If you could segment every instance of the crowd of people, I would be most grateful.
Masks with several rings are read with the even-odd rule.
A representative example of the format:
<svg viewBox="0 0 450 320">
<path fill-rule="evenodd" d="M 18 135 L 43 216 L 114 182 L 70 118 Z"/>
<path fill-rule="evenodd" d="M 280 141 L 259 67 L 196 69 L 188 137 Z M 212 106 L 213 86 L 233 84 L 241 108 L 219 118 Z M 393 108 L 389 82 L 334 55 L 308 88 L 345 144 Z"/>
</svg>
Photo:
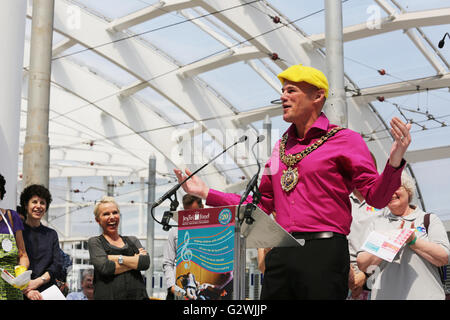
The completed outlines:
<svg viewBox="0 0 450 320">
<path fill-rule="evenodd" d="M 44 225 L 41 221 L 47 212 L 52 201 L 51 192 L 43 185 L 32 184 L 26 187 L 20 195 L 20 205 L 16 210 L 6 209 L 0 209 L 0 268 L 4 270 L 9 274 L 17 277 L 26 271 L 31 269 L 30 280 L 24 288 L 13 286 L 1 278 L 0 283 L 0 300 L 43 300 L 42 292 L 55 285 L 68 300 L 118 300 L 129 299 L 136 300 L 148 298 L 143 277 L 140 271 L 148 269 L 150 264 L 150 257 L 137 238 L 133 236 L 128 237 L 119 235 L 120 211 L 118 206 L 113 197 L 103 197 L 96 205 L 94 209 L 95 219 L 102 229 L 102 234 L 88 239 L 90 260 L 94 268 L 85 270 L 82 274 L 81 284 L 82 292 L 69 292 L 66 284 L 67 272 L 67 267 L 72 263 L 67 261 L 68 256 L 60 247 L 57 231 Z M 0 173 L 0 200 L 4 198 L 6 181 Z"/>
<path fill-rule="evenodd" d="M 322 109 L 329 93 L 328 82 L 321 70 L 295 64 L 278 75 L 282 88 L 283 120 L 292 124 L 276 144 L 266 166 L 259 185 L 261 199 L 258 206 L 268 214 L 272 214 L 277 223 L 300 243 L 295 247 L 261 248 L 258 252 L 258 263 L 264 275 L 260 299 L 446 299 L 439 268 L 449 263 L 450 244 L 444 225 L 437 215 L 426 213 L 412 203 L 415 182 L 403 171 L 406 163 L 403 157 L 411 141 L 410 125 L 394 117 L 390 124 L 394 140 L 388 160 L 381 174 L 377 171 L 375 159 L 360 135 L 354 131 L 331 124 Z M 31 280 L 25 288 L 15 288 L 0 279 L 0 299 L 42 299 L 41 292 L 65 278 L 64 257 L 59 245 L 57 232 L 40 222 L 52 202 L 50 191 L 42 185 L 29 185 L 20 195 L 20 211 L 0 209 L 0 267 L 17 276 L 27 270 L 32 270 Z M 149 299 L 141 271 L 148 269 L 151 264 L 149 254 L 136 237 L 119 235 L 120 209 L 113 197 L 104 197 L 95 204 L 94 216 L 102 231 L 102 235 L 91 237 L 88 242 L 90 261 L 94 269 L 82 274 L 82 292 L 68 294 L 67 299 L 137 300 Z M 203 208 L 203 198 L 208 206 L 238 205 L 242 196 L 209 188 L 199 177 L 194 176 L 181 186 L 186 193 L 184 208 Z M 388 234 L 401 229 L 414 230 L 392 262 L 387 262 L 372 252 L 363 249 L 362 244 L 372 231 Z M 177 243 L 177 229 L 172 227 L 164 252 L 163 266 L 169 299 L 183 292 L 175 283 L 175 262 Z M 192 172 L 173 169 L 180 183 Z M 4 197 L 6 180 L 0 174 L 0 200 Z M 250 195 L 245 201 L 253 202 Z"/>
</svg>

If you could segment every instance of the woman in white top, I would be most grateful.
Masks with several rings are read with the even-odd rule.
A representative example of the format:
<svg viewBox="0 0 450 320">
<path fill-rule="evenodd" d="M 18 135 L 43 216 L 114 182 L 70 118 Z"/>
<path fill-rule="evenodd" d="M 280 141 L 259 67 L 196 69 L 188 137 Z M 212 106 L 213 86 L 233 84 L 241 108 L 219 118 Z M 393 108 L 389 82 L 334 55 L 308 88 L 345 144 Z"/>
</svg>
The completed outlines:
<svg viewBox="0 0 450 320">
<path fill-rule="evenodd" d="M 445 228 L 438 216 L 431 214 L 427 233 L 424 223 L 425 212 L 410 203 L 415 191 L 414 181 L 403 172 L 401 187 L 397 189 L 388 205 L 390 211 L 375 218 L 367 231 L 366 236 L 373 230 L 383 232 L 396 229 L 405 228 L 415 229 L 415 231 L 408 239 L 405 246 L 398 253 L 392 262 L 385 261 L 365 251 L 359 252 L 357 258 L 359 268 L 365 272 L 374 270 L 371 300 L 435 299 L 445 299 L 445 294 L 439 272 L 438 267 L 448 264 L 449 260 L 450 245 Z"/>
</svg>

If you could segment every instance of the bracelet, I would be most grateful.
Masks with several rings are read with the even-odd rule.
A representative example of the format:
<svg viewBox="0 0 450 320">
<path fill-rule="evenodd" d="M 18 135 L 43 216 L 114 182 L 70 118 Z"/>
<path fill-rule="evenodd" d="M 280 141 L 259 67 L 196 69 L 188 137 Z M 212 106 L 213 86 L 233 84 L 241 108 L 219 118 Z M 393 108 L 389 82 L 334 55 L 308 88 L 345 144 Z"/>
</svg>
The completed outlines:
<svg viewBox="0 0 450 320">
<path fill-rule="evenodd" d="M 418 237 L 416 235 L 415 237 L 412 241 L 408 243 L 409 246 L 414 245 L 416 242 Z"/>
</svg>

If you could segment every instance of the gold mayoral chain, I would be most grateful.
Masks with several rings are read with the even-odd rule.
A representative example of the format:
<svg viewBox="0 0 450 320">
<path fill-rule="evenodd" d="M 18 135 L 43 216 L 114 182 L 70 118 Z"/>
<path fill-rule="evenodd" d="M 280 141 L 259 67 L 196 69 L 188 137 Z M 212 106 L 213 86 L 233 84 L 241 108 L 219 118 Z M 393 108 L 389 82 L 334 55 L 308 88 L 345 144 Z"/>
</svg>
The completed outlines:
<svg viewBox="0 0 450 320">
<path fill-rule="evenodd" d="M 315 150 L 325 142 L 339 131 L 343 129 L 342 127 L 335 127 L 316 141 L 315 143 L 309 146 L 302 151 L 298 153 L 294 154 L 286 154 L 285 148 L 288 137 L 288 133 L 284 134 L 281 140 L 279 152 L 281 161 L 288 167 L 287 170 L 283 170 L 283 174 L 281 178 L 281 183 L 282 189 L 286 192 L 288 192 L 294 188 L 298 182 L 298 172 L 297 167 L 293 168 L 300 161 L 309 154 Z"/>
</svg>

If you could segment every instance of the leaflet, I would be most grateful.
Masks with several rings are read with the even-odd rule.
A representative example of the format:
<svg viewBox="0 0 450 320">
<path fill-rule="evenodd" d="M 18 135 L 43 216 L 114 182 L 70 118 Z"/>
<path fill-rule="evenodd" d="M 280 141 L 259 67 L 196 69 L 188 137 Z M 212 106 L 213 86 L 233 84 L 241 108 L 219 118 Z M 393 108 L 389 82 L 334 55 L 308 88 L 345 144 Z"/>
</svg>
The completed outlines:
<svg viewBox="0 0 450 320">
<path fill-rule="evenodd" d="M 21 288 L 27 285 L 31 278 L 31 275 L 32 271 L 28 270 L 22 273 L 18 276 L 16 277 L 11 274 L 7 270 L 0 268 L 1 276 L 2 280 L 3 279 L 12 286 L 16 287 L 17 288 Z"/>
<path fill-rule="evenodd" d="M 376 231 L 372 231 L 369 235 L 362 247 L 362 251 L 363 250 L 379 257 L 391 263 L 397 254 L 414 231 L 414 229 L 400 229 L 394 230 L 388 234 L 381 233 Z"/>
</svg>

